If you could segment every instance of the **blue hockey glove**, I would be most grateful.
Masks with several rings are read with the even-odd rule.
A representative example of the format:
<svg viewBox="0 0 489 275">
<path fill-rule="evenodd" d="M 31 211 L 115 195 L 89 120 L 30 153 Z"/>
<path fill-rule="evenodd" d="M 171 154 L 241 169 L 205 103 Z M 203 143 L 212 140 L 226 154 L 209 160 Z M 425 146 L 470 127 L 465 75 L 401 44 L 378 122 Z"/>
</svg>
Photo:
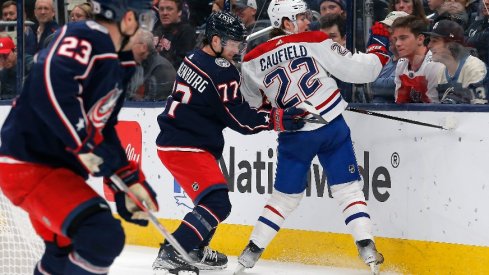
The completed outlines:
<svg viewBox="0 0 489 275">
<path fill-rule="evenodd" d="M 129 165 L 120 169 L 115 173 L 129 188 L 139 201 L 145 205 L 149 211 L 158 211 L 159 207 L 156 198 L 156 194 L 149 184 L 146 182 L 144 174 L 139 168 L 137 162 L 130 162 Z M 136 203 L 125 193 L 118 188 L 109 178 L 105 178 L 104 182 L 110 186 L 115 192 L 116 190 L 115 197 L 116 207 L 119 214 L 123 219 L 129 222 L 144 226 L 148 226 L 148 215 L 138 207 Z"/>
<path fill-rule="evenodd" d="M 293 131 L 301 129 L 305 123 L 304 121 L 299 118 L 305 116 L 306 112 L 305 110 L 294 107 L 289 108 L 285 109 L 276 108 L 272 108 L 270 115 L 270 128 L 278 132 L 289 131 Z"/>
</svg>

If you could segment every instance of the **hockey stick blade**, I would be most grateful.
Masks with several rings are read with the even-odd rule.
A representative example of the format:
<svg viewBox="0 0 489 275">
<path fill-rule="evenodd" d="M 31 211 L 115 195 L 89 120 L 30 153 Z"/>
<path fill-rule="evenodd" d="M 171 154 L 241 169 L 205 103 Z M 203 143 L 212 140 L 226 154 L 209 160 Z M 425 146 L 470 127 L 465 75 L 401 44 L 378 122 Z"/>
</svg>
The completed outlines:
<svg viewBox="0 0 489 275">
<path fill-rule="evenodd" d="M 328 124 L 329 122 L 324 119 L 312 104 L 312 103 L 308 101 L 304 101 L 302 105 L 299 107 L 302 107 L 314 117 L 315 121 L 308 121 L 309 122 L 315 123 Z M 303 119 L 305 120 L 307 121 L 307 119 Z"/>
<path fill-rule="evenodd" d="M 131 200 L 145 213 L 148 215 L 148 218 L 158 230 L 173 247 L 184 259 L 186 261 L 190 264 L 195 263 L 189 255 L 183 248 L 175 238 L 171 234 L 158 220 L 154 214 L 150 211 L 148 209 L 135 195 L 129 188 L 122 180 L 118 175 L 114 174 L 109 178 L 119 189 L 126 193 Z"/>
<path fill-rule="evenodd" d="M 449 130 L 451 129 L 443 126 L 427 123 L 408 119 L 404 118 L 397 117 L 384 114 L 356 108 L 352 107 L 347 107 L 347 110 L 354 112 L 365 114 L 393 120 L 399 121 L 412 124 L 423 126 L 445 130 Z"/>
</svg>

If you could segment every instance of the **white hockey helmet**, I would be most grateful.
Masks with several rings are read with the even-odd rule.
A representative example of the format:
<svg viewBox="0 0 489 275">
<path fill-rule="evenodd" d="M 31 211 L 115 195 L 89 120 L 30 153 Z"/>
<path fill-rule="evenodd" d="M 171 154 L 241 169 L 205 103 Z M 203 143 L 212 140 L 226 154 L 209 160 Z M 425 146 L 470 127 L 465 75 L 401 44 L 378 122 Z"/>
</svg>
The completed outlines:
<svg viewBox="0 0 489 275">
<path fill-rule="evenodd" d="M 270 18 L 271 24 L 274 28 L 280 28 L 283 18 L 289 18 L 292 22 L 296 22 L 297 18 L 296 17 L 298 14 L 307 13 L 308 9 L 306 2 L 303 0 L 272 0 L 268 8 L 268 14 Z"/>
</svg>

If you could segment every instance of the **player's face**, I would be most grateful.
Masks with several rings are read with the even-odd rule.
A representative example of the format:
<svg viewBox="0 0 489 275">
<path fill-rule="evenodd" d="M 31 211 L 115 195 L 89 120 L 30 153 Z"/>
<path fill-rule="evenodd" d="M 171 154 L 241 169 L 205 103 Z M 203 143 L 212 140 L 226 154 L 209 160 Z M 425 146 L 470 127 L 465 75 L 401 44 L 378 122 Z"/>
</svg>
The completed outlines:
<svg viewBox="0 0 489 275">
<path fill-rule="evenodd" d="M 442 61 L 445 61 L 451 58 L 451 54 L 445 43 L 443 38 L 433 36 L 432 38 L 431 36 L 428 46 L 432 53 L 432 60 L 438 62 L 445 63 Z"/>
<path fill-rule="evenodd" d="M 2 20 L 7 21 L 15 21 L 17 18 L 17 10 L 15 5 L 11 5 L 7 7 L 5 7 L 2 11 Z"/>
<path fill-rule="evenodd" d="M 419 35 L 415 36 L 415 34 L 411 32 L 409 28 L 394 28 L 392 35 L 392 40 L 395 44 L 395 46 L 398 52 L 400 57 L 408 57 L 412 55 L 423 45 L 423 41 L 424 37 L 423 35 Z"/>
<path fill-rule="evenodd" d="M 298 31 L 296 32 L 300 33 L 304 32 L 308 30 L 308 27 L 311 21 L 310 22 L 310 18 L 308 14 L 298 14 L 296 17 L 296 22 L 298 27 Z"/>
<path fill-rule="evenodd" d="M 246 45 L 242 42 L 237 41 L 229 39 L 224 43 L 224 47 L 223 47 L 221 56 L 229 61 L 232 61 L 233 57 L 238 54 L 242 54 L 245 46 Z"/>
<path fill-rule="evenodd" d="M 320 15 L 323 16 L 327 14 L 341 14 L 344 12 L 342 8 L 337 4 L 335 2 L 325 1 L 320 5 Z"/>
<path fill-rule="evenodd" d="M 174 23 L 180 22 L 181 18 L 181 12 L 182 11 L 178 10 L 177 4 L 173 1 L 161 0 L 158 7 L 159 9 L 159 14 L 160 20 L 163 26 L 165 26 Z"/>
<path fill-rule="evenodd" d="M 409 14 L 412 14 L 413 12 L 413 0 L 396 0 L 395 6 L 395 10 L 398 11 L 403 11 Z"/>
<path fill-rule="evenodd" d="M 341 35 L 337 25 L 334 25 L 334 26 L 326 28 L 321 29 L 324 33 L 328 34 L 329 38 L 330 38 L 335 42 L 345 47 L 346 41 L 345 37 L 341 37 Z"/>
</svg>

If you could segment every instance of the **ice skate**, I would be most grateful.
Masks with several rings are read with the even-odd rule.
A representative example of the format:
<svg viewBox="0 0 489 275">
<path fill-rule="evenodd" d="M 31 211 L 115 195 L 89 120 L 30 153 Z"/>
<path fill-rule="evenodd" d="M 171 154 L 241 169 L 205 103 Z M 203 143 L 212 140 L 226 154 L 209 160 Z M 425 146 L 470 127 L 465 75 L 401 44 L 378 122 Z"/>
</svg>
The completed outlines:
<svg viewBox="0 0 489 275">
<path fill-rule="evenodd" d="M 191 258 L 195 261 L 193 265 L 197 267 L 201 270 L 220 270 L 226 268 L 228 260 L 226 255 L 217 251 L 211 249 L 209 246 L 204 247 L 192 250 L 189 254 Z"/>
<path fill-rule="evenodd" d="M 370 266 L 372 273 L 376 275 L 380 274 L 379 268 L 380 264 L 382 264 L 384 260 L 384 258 L 382 254 L 378 252 L 373 241 L 369 239 L 358 241 L 356 243 L 359 254 L 359 256 L 366 264 Z"/>
<path fill-rule="evenodd" d="M 152 266 L 154 274 L 168 274 L 168 273 L 180 275 L 198 275 L 200 270 L 196 267 L 186 262 L 183 258 L 170 244 L 165 244 L 161 246 L 158 255 L 154 262 Z"/>
<path fill-rule="evenodd" d="M 264 249 L 257 247 L 251 240 L 238 258 L 238 266 L 233 274 L 238 275 L 242 273 L 246 268 L 250 268 L 254 267 L 254 266 L 260 257 L 264 250 Z"/>
</svg>

